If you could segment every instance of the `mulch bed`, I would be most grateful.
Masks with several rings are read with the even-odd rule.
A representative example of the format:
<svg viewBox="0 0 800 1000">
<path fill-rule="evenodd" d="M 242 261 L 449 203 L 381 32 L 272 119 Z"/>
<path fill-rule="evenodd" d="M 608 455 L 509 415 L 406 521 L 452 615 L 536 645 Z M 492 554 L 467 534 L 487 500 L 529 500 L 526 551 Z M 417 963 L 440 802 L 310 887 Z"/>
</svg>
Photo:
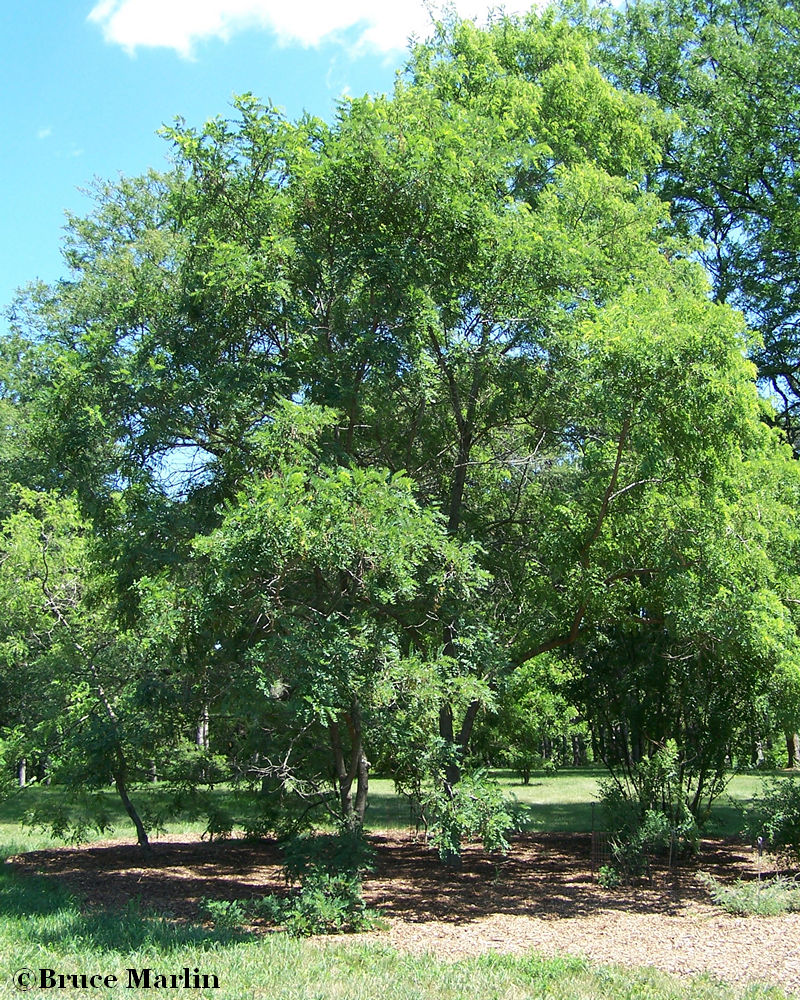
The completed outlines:
<svg viewBox="0 0 800 1000">
<path fill-rule="evenodd" d="M 507 859 L 489 856 L 476 846 L 466 848 L 460 867 L 444 867 L 428 846 L 400 832 L 373 835 L 377 870 L 364 882 L 368 904 L 380 908 L 388 921 L 388 930 L 357 936 L 360 940 L 382 940 L 411 953 L 431 952 L 453 959 L 490 950 L 518 953 L 532 948 L 548 954 L 570 952 L 603 962 L 654 966 L 680 974 L 705 972 L 735 983 L 758 981 L 800 993 L 800 914 L 769 918 L 734 918 L 711 906 L 705 889 L 696 882 L 696 872 L 702 869 L 723 880 L 757 876 L 758 861 L 751 850 L 722 840 L 704 841 L 699 861 L 655 867 L 650 877 L 634 885 L 607 891 L 598 884 L 591 860 L 591 837 L 585 834 L 541 834 L 518 837 Z M 120 907 L 133 900 L 180 920 L 200 920 L 202 899 L 232 900 L 285 891 L 279 849 L 275 843 L 237 840 L 210 842 L 166 837 L 157 841 L 147 864 L 135 845 L 107 841 L 87 847 L 34 851 L 12 860 L 17 870 L 56 879 L 95 907 Z"/>
</svg>

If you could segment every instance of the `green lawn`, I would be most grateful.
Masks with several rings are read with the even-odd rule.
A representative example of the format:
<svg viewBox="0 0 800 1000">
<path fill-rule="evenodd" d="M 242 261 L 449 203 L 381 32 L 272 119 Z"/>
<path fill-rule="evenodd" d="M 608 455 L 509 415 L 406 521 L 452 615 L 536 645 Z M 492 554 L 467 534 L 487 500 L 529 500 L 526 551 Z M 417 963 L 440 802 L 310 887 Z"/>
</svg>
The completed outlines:
<svg viewBox="0 0 800 1000">
<path fill-rule="evenodd" d="M 17 877 L 8 867 L 0 866 L 0 997 L 20 996 L 11 985 L 16 969 L 51 969 L 63 974 L 98 973 L 116 976 L 121 987 L 30 991 L 34 994 L 76 998 L 154 995 L 153 989 L 123 989 L 130 969 L 149 968 L 169 975 L 187 968 L 218 977 L 221 989 L 193 989 L 190 995 L 225 1000 L 474 1000 L 694 1000 L 784 1000 L 782 991 L 762 989 L 738 990 L 704 978 L 683 981 L 649 970 L 630 970 L 591 966 L 578 959 L 545 960 L 534 955 L 521 957 L 492 956 L 449 963 L 436 958 L 402 956 L 385 945 L 358 945 L 343 939 L 331 945 L 295 940 L 279 933 L 261 939 L 182 924 L 132 908 L 119 912 L 88 911 L 55 884 Z M 497 775 L 524 806 L 534 829 L 581 830 L 591 829 L 591 803 L 596 794 L 599 771 L 585 770 L 554 775 L 537 774 L 527 787 L 514 783 L 506 773 Z M 22 803 L 36 799 L 46 804 L 54 789 L 31 789 L 0 805 L 0 843 L 6 853 L 49 845 L 49 838 L 20 825 Z M 374 779 L 369 824 L 374 828 L 408 824 L 407 805 L 395 795 L 390 781 Z M 760 774 L 737 777 L 729 788 L 732 804 L 747 801 L 762 783 Z M 111 791 L 107 803 L 120 835 L 131 835 Z M 201 823 L 171 824 L 169 832 L 197 832 Z M 724 805 L 716 820 L 724 827 L 734 806 Z M 232 792 L 221 790 L 220 800 L 234 798 Z"/>
<path fill-rule="evenodd" d="M 602 811 L 597 803 L 600 795 L 599 783 L 608 776 L 605 768 L 566 769 L 556 773 L 534 772 L 529 785 L 525 786 L 508 771 L 497 771 L 492 774 L 520 804 L 525 829 L 534 831 L 585 832 L 603 828 Z M 735 835 L 741 829 L 743 811 L 763 785 L 764 781 L 775 773 L 760 772 L 735 775 L 731 780 L 725 792 L 716 802 L 706 831 L 709 835 Z M 370 801 L 367 824 L 374 829 L 408 827 L 411 816 L 408 802 L 395 794 L 393 782 L 387 779 L 372 778 L 370 784 Z"/>
<path fill-rule="evenodd" d="M 529 785 L 525 786 L 507 771 L 497 771 L 492 774 L 517 802 L 523 829 L 532 831 L 585 832 L 602 828 L 603 818 L 598 802 L 599 784 L 606 776 L 605 769 L 589 767 L 552 773 L 534 772 Z M 0 803 L 0 847 L 4 856 L 53 844 L 47 834 L 24 825 L 21 821 L 23 813 L 34 806 L 44 806 L 60 797 L 58 789 L 32 786 Z M 761 772 L 736 775 L 716 803 L 706 830 L 711 835 L 735 835 L 741 828 L 743 811 L 771 774 Z M 406 829 L 413 824 L 413 816 L 407 799 L 397 794 L 391 779 L 373 777 L 370 782 L 369 806 L 366 820 L 368 829 Z M 237 816 L 256 813 L 258 796 L 218 787 L 213 793 L 215 804 Z M 133 829 L 114 790 L 110 789 L 103 793 L 104 810 L 114 825 L 106 836 L 133 836 Z M 205 820 L 179 818 L 168 823 L 169 833 L 203 833 Z M 158 789 L 143 788 L 137 791 L 136 800 L 141 805 L 152 805 L 159 794 Z"/>
<path fill-rule="evenodd" d="M 65 893 L 41 881 L 21 880 L 0 869 L 0 996 L 13 996 L 12 978 L 19 969 L 52 969 L 57 974 L 113 975 L 123 985 L 128 981 L 128 969 L 151 969 L 168 975 L 186 968 L 218 979 L 220 989 L 191 990 L 192 996 L 225 1000 L 495 1000 L 708 1000 L 784 1000 L 781 991 L 753 988 L 743 992 L 704 978 L 681 980 L 653 971 L 591 966 L 576 958 L 544 959 L 537 956 L 512 957 L 492 955 L 450 963 L 433 957 L 411 958 L 379 944 L 366 946 L 338 940 L 332 946 L 275 934 L 263 938 L 221 933 L 202 927 L 180 925 L 130 909 L 120 912 L 87 912 Z M 75 998 L 153 995 L 153 989 L 117 988 L 52 990 L 45 994 Z"/>
</svg>

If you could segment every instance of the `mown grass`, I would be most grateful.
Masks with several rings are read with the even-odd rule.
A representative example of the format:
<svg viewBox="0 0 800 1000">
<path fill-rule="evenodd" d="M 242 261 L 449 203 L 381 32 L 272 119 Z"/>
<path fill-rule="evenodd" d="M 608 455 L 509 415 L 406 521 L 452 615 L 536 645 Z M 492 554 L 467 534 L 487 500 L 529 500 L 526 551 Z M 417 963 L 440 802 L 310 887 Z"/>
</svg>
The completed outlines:
<svg viewBox="0 0 800 1000">
<path fill-rule="evenodd" d="M 545 959 L 532 955 L 518 957 L 491 955 L 449 963 L 440 956 L 410 957 L 383 945 L 297 940 L 278 932 L 262 938 L 179 923 L 136 907 L 102 912 L 89 909 L 50 880 L 21 878 L 8 865 L 0 866 L 0 996 L 20 996 L 11 983 L 15 970 L 49 968 L 65 974 L 96 973 L 116 975 L 121 985 L 115 988 L 30 991 L 73 998 L 153 995 L 153 989 L 127 988 L 127 969 L 149 968 L 170 974 L 187 968 L 218 977 L 220 989 L 191 990 L 193 996 L 232 1000 L 473 1000 L 634 1000 L 784 1000 L 784 992 L 764 986 L 741 990 L 706 977 L 680 980 L 655 971 L 593 966 L 575 958 Z M 600 770 L 584 771 L 534 775 L 529 786 L 519 785 L 509 774 L 499 773 L 498 778 L 519 800 L 533 829 L 590 830 Z M 31 788 L 0 805 L 0 844 L 5 855 L 53 844 L 47 836 L 21 825 L 21 811 L 35 800 L 45 805 L 55 789 Z M 377 779 L 372 782 L 371 827 L 406 827 L 409 820 L 408 807 L 388 781 Z M 761 786 L 761 775 L 737 777 L 729 788 L 730 803 L 722 808 L 737 811 Z M 130 836 L 130 829 L 110 790 L 107 805 L 119 835 Z M 171 834 L 202 831 L 202 821 L 170 823 Z M 218 790 L 219 801 L 234 807 L 242 804 L 231 790 Z M 717 821 L 724 827 L 731 817 L 722 812 Z"/>
<path fill-rule="evenodd" d="M 496 771 L 491 774 L 517 803 L 522 828 L 529 831 L 586 832 L 603 827 L 603 815 L 599 805 L 600 783 L 608 774 L 602 767 L 562 770 L 556 773 L 533 772 L 529 786 L 524 785 L 509 771 Z M 57 799 L 62 793 L 56 788 L 30 786 L 0 803 L 0 843 L 4 856 L 53 845 L 46 832 L 25 825 L 22 821 L 23 814 L 38 806 L 46 816 L 48 803 Z M 712 836 L 735 835 L 741 831 L 744 811 L 769 777 L 777 775 L 799 781 L 800 775 L 790 776 L 783 772 L 755 772 L 735 775 L 714 805 L 705 832 Z M 407 799 L 396 793 L 393 781 L 387 778 L 373 777 L 370 782 L 369 808 L 366 819 L 368 830 L 407 829 L 414 826 L 414 814 Z M 243 817 L 258 815 L 258 794 L 221 787 L 210 793 L 216 808 L 228 811 L 241 822 Z M 101 793 L 103 810 L 113 825 L 104 836 L 132 836 L 132 827 L 115 792 L 109 789 Z M 180 816 L 170 820 L 166 827 L 171 834 L 202 834 L 206 826 L 205 819 Z M 162 793 L 157 786 L 138 789 L 134 798 L 140 806 L 151 806 Z M 92 834 L 89 839 L 98 839 L 101 834 Z"/>
<path fill-rule="evenodd" d="M 594 829 L 602 829 L 604 820 L 599 804 L 601 782 L 607 779 L 608 772 L 599 766 L 550 772 L 533 772 L 529 785 L 524 785 L 509 771 L 494 771 L 493 775 L 519 804 L 523 828 L 532 831 L 571 832 L 588 832 Z M 723 794 L 715 802 L 704 832 L 712 836 L 732 836 L 740 833 L 744 811 L 761 789 L 766 779 L 777 774 L 783 776 L 785 772 L 755 772 L 734 775 Z M 370 804 L 367 822 L 374 829 L 408 827 L 413 818 L 408 802 L 395 793 L 393 782 L 387 779 L 372 779 L 370 783 Z"/>
</svg>

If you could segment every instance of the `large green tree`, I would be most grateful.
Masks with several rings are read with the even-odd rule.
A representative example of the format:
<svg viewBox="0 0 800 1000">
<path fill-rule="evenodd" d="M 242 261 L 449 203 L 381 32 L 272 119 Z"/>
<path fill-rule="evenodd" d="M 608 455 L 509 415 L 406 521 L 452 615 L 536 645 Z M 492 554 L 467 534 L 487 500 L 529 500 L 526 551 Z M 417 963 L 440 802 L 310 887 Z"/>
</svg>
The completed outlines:
<svg viewBox="0 0 800 1000">
<path fill-rule="evenodd" d="M 742 355 L 742 316 L 709 300 L 706 282 L 645 179 L 659 164 L 668 122 L 653 101 L 612 86 L 592 64 L 592 44 L 551 11 L 481 28 L 455 20 L 415 50 L 392 95 L 343 101 L 330 125 L 310 118 L 293 123 L 249 96 L 236 102 L 237 119 L 165 129 L 174 151 L 174 170 L 99 187 L 95 212 L 70 221 L 66 246 L 69 279 L 31 290 L 18 311 L 18 334 L 30 340 L 34 438 L 91 515 L 117 589 L 120 622 L 136 623 L 143 580 L 181 583 L 188 565 L 201 574 L 195 605 L 205 607 L 229 556 L 241 571 L 218 600 L 226 615 L 187 615 L 183 627 L 184 670 L 203 660 L 210 688 L 253 683 L 247 666 L 264 650 L 287 665 L 288 685 L 340 730 L 355 692 L 370 691 L 393 643 L 400 661 L 437 663 L 435 760 L 452 789 L 475 721 L 497 677 L 544 652 L 584 649 L 614 629 L 669 629 L 686 645 L 702 641 L 704 586 L 757 596 L 789 633 L 791 582 L 777 596 L 767 569 L 748 588 L 734 553 L 740 539 L 765 562 L 783 472 L 758 477 L 789 462 L 762 422 L 752 366 Z M 264 444 L 289 398 L 301 413 L 333 412 L 319 428 L 314 464 L 301 463 L 296 482 Z M 780 651 L 764 632 L 751 644 L 751 621 L 729 614 L 724 626 L 746 634 L 712 662 L 719 674 L 744 657 L 731 692 L 748 699 Z M 480 598 L 440 617 L 424 560 L 445 566 L 474 551 L 486 581 Z M 382 547 L 396 558 L 379 601 L 347 576 Z M 430 548 L 404 549 L 391 517 L 430 537 Z M 415 631 L 405 612 L 424 596 L 430 605 Z M 239 637 L 225 667 L 212 651 Z M 338 532 L 323 510 L 329 503 L 344 527 Z M 330 677 L 347 660 L 333 700 Z M 348 768 L 338 782 L 346 812 Z M 267 513 L 278 495 L 288 514 Z M 284 524 L 292 545 L 271 534 Z"/>
</svg>

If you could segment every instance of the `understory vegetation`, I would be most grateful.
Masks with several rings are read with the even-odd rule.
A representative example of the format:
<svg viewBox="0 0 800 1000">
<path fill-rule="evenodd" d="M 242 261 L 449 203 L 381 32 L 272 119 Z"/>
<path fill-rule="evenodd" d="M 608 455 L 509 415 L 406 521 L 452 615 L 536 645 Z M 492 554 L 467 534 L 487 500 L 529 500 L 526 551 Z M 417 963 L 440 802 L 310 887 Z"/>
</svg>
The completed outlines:
<svg viewBox="0 0 800 1000">
<path fill-rule="evenodd" d="M 729 884 L 723 884 L 712 876 L 700 872 L 697 879 L 707 887 L 714 902 L 727 912 L 739 916 L 775 916 L 786 913 L 800 911 L 800 884 L 796 879 L 779 876 L 761 879 L 739 879 Z"/>
</svg>

